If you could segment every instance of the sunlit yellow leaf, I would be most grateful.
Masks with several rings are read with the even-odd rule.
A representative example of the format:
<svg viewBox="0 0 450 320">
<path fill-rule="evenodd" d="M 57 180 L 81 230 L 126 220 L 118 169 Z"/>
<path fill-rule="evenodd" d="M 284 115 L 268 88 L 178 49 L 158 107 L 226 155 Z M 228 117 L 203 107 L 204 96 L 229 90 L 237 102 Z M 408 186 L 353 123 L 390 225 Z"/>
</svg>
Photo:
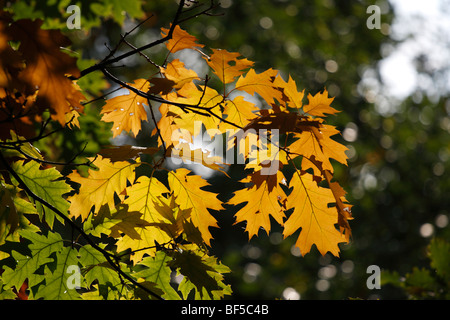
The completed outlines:
<svg viewBox="0 0 450 320">
<path fill-rule="evenodd" d="M 118 161 L 113 163 L 99 156 L 93 163 L 98 169 L 90 169 L 88 177 L 82 177 L 78 172 L 74 171 L 68 175 L 69 179 L 81 185 L 78 193 L 68 198 L 71 203 L 70 208 L 70 212 L 71 216 L 77 217 L 81 216 L 84 221 L 87 218 L 93 206 L 96 213 L 103 204 L 108 204 L 111 209 L 115 208 L 115 203 L 114 199 L 115 195 L 119 195 L 126 187 L 128 181 L 134 181 L 135 170 L 136 165 L 125 161 Z"/>
<path fill-rule="evenodd" d="M 237 191 L 227 204 L 232 205 L 237 205 L 246 202 L 246 205 L 239 210 L 235 215 L 237 224 L 246 220 L 246 230 L 250 239 L 255 235 L 257 236 L 261 228 L 265 230 L 268 234 L 271 229 L 270 218 L 271 215 L 279 224 L 283 224 L 283 219 L 285 216 L 283 210 L 283 203 L 286 197 L 279 183 L 284 183 L 285 179 L 283 174 L 279 171 L 273 175 L 263 175 L 258 171 L 252 175 L 250 179 L 245 179 L 241 182 L 246 182 L 252 184 L 248 187 Z"/>
<path fill-rule="evenodd" d="M 128 132 L 131 130 L 135 137 L 141 129 L 141 121 L 147 120 L 147 114 L 143 105 L 148 103 L 147 102 L 146 98 L 138 95 L 134 92 L 127 93 L 129 94 L 117 96 L 107 100 L 100 113 L 103 114 L 102 121 L 109 122 L 113 122 L 112 132 L 114 137 L 118 136 L 123 131 Z M 150 85 L 148 81 L 144 79 L 138 79 L 132 84 L 127 84 L 143 92 L 147 91 Z"/>
<path fill-rule="evenodd" d="M 201 189 L 209 185 L 202 177 L 195 175 L 189 175 L 190 171 L 181 167 L 174 172 L 170 172 L 168 180 L 169 182 L 170 189 L 176 197 L 176 202 L 182 210 L 191 210 L 190 219 L 194 225 L 201 232 L 204 242 L 209 245 L 212 238 L 209 228 L 218 226 L 216 220 L 207 209 L 222 210 L 222 202 L 217 198 L 215 193 L 209 192 Z"/>
<path fill-rule="evenodd" d="M 339 250 L 338 243 L 347 242 L 344 235 L 340 233 L 335 226 L 338 222 L 338 214 L 335 207 L 329 207 L 329 204 L 333 204 L 335 200 L 331 190 L 327 188 L 319 187 L 313 179 L 313 176 L 307 173 L 301 176 L 296 172 L 289 183 L 293 190 L 287 198 L 286 209 L 294 209 L 292 213 L 285 222 L 283 234 L 285 238 L 291 235 L 299 229 L 301 230 L 295 245 L 300 249 L 301 254 L 304 255 L 311 250 L 312 245 L 315 245 L 321 254 L 324 255 L 329 252 L 336 256 L 339 256 Z"/>
</svg>

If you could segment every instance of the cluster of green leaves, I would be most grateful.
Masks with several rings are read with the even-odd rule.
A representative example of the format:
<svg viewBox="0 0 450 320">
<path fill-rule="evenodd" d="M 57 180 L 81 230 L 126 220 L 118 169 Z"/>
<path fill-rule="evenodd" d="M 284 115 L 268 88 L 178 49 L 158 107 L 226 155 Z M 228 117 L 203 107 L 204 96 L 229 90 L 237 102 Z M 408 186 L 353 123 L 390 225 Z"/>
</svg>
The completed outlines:
<svg viewBox="0 0 450 320">
<path fill-rule="evenodd" d="M 142 7 L 142 0 L 136 0 L 125 1 L 115 0 L 84 0 L 72 1 L 68 0 L 56 1 L 49 0 L 45 1 L 36 1 L 32 0 L 20 1 L 10 1 L 9 10 L 15 13 L 16 19 L 40 19 L 45 21 L 44 28 L 55 29 L 66 29 L 66 20 L 73 12 L 67 12 L 67 8 L 71 5 L 75 5 L 79 7 L 82 13 L 80 17 L 83 30 L 89 30 L 94 27 L 99 27 L 106 20 L 111 19 L 118 24 L 122 25 L 127 17 L 132 18 L 142 18 L 146 15 Z"/>
<path fill-rule="evenodd" d="M 20 160 L 13 163 L 12 167 L 20 181 L 26 185 L 28 194 L 36 195 L 40 200 L 19 196 L 20 190 L 16 179 L 10 185 L 1 178 L 0 200 L 1 204 L 0 219 L 0 232 L 1 236 L 0 259 L 2 263 L 1 289 L 0 298 L 15 298 L 17 293 L 24 283 L 30 290 L 27 298 L 56 300 L 79 299 L 129 299 L 133 298 L 148 299 L 150 291 L 156 297 L 167 299 L 187 299 L 191 290 L 195 299 L 218 299 L 231 292 L 230 286 L 223 283 L 223 274 L 229 272 L 229 269 L 194 245 L 186 246 L 182 249 L 157 251 L 155 257 L 146 257 L 133 266 L 126 263 L 129 253 L 123 253 L 113 257 L 118 260 L 113 265 L 104 251 L 106 244 L 98 240 L 94 246 L 80 242 L 75 239 L 65 241 L 59 233 L 55 231 L 55 217 L 63 223 L 62 217 L 54 214 L 51 208 L 55 208 L 61 212 L 67 212 L 71 204 L 62 196 L 72 190 L 55 168 L 41 170 L 38 162 Z M 145 222 L 134 215 L 125 210 L 114 215 L 110 218 L 96 216 L 96 221 L 89 221 L 84 224 L 85 234 L 100 237 L 102 233 L 109 234 L 112 230 L 118 232 L 135 233 L 136 221 Z M 177 285 L 172 285 L 173 271 L 182 276 L 182 281 Z M 137 287 L 125 281 L 121 276 L 125 274 L 141 284 Z M 33 224 L 26 218 L 38 214 L 40 223 Z M 20 150 L 34 151 L 25 147 Z M 82 267 L 73 271 L 74 266 Z"/>
<path fill-rule="evenodd" d="M 381 275 L 381 285 L 393 285 L 402 289 L 407 295 L 409 299 L 441 299 L 446 300 L 450 299 L 450 242 L 440 238 L 433 238 L 430 242 L 427 248 L 427 253 L 430 262 L 429 267 L 423 268 L 414 267 L 411 272 L 401 277 L 397 271 L 383 271 Z"/>
</svg>

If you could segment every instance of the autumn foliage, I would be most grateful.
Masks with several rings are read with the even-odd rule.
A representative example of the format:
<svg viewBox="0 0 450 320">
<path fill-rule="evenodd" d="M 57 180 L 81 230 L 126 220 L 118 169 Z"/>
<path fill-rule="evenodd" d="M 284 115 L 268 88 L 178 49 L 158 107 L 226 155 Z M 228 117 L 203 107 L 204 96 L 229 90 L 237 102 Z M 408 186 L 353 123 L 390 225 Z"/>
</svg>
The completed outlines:
<svg viewBox="0 0 450 320">
<path fill-rule="evenodd" d="M 0 288 L 3 295 L 18 291 L 27 281 L 29 298 L 58 299 L 188 299 L 219 299 L 231 294 L 231 287 L 224 282 L 224 274 L 231 271 L 207 251 L 215 244 L 210 228 L 218 228 L 217 215 L 226 214 L 227 207 L 238 206 L 234 223 L 244 225 L 249 238 L 271 232 L 273 222 L 283 227 L 283 237 L 296 236 L 296 245 L 304 256 L 315 245 L 322 256 L 328 252 L 339 257 L 339 244 L 350 241 L 351 205 L 346 201 L 344 189 L 333 178 L 333 161 L 347 165 L 346 148 L 332 138 L 340 133 L 326 118 L 337 113 L 326 90 L 306 96 L 290 75 L 286 79 L 276 70 L 255 71 L 253 62 L 235 52 L 206 48 L 193 36 L 179 26 L 177 15 L 170 26 L 161 29 L 161 38 L 150 45 L 165 45 L 168 54 L 163 62 L 150 62 L 158 66 L 158 72 L 127 83 L 115 76 L 111 64 L 121 60 L 120 54 L 114 52 L 90 68 L 80 71 L 73 56 L 65 50 L 71 43 L 59 30 L 42 30 L 40 20 L 14 20 L 10 14 L 2 11 L 0 22 L 0 121 L 1 178 L 0 195 L 0 257 L 3 261 Z M 106 146 L 85 163 L 65 163 L 63 167 L 70 167 L 70 174 L 61 173 L 62 164 L 48 161 L 32 143 L 59 135 L 59 129 L 48 130 L 49 122 L 57 122 L 61 128 L 84 129 L 79 122 L 88 96 L 76 85 L 79 79 L 91 72 L 102 72 L 107 79 L 128 90 L 128 94 L 107 97 L 100 111 L 101 121 L 111 123 L 112 138 L 124 134 L 138 136 L 144 122 L 152 123 L 157 143 L 152 147 Z M 169 158 L 198 163 L 216 171 L 224 179 L 231 179 L 227 173 L 228 166 L 241 166 L 246 176 L 230 201 L 223 203 L 208 189 L 209 183 L 185 167 L 170 169 L 165 165 Z M 206 76 L 188 68 L 173 54 L 185 49 L 199 51 L 211 70 Z M 216 153 L 197 149 L 191 143 L 199 133 L 213 141 L 225 141 Z M 68 287 L 72 274 L 66 268 L 78 265 L 81 281 L 76 289 Z M 260 106 L 245 99 L 249 95 L 261 100 Z M 233 152 L 233 161 L 225 161 L 221 154 Z M 129 51 L 128 55 L 141 53 L 138 47 Z M 62 233 L 56 227 L 58 223 L 69 231 Z M 181 280 L 174 283 L 172 275 L 182 275 Z M 237 156 L 245 160 L 236 164 Z"/>
</svg>

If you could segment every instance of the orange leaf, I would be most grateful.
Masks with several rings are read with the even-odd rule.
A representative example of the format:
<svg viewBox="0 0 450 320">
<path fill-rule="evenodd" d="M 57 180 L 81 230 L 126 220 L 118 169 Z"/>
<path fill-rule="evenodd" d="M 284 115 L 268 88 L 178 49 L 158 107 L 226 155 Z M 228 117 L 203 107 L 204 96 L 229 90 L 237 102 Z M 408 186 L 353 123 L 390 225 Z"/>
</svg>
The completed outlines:
<svg viewBox="0 0 450 320">
<path fill-rule="evenodd" d="M 200 91 L 194 83 L 187 84 L 181 89 L 177 91 L 179 97 L 169 100 L 173 102 L 186 104 L 210 109 L 219 117 L 223 116 L 220 110 L 220 105 L 224 99 L 217 91 L 209 87 L 200 86 Z M 209 114 L 205 114 L 205 111 L 199 110 L 203 114 L 196 113 L 191 111 L 187 113 L 176 106 L 170 106 L 169 109 L 172 113 L 177 115 L 174 119 L 175 124 L 179 127 L 189 131 L 193 135 L 195 136 L 201 133 L 202 125 L 204 125 L 207 130 L 212 129 L 218 130 L 217 129 L 221 120 Z"/>
<path fill-rule="evenodd" d="M 334 98 L 328 98 L 328 93 L 326 88 L 323 93 L 318 93 L 314 96 L 308 94 L 309 103 L 303 107 L 304 112 L 308 113 L 309 115 L 322 117 L 326 114 L 334 114 L 340 112 L 330 106 Z"/>
<path fill-rule="evenodd" d="M 208 64 L 214 71 L 214 72 L 222 82 L 222 83 L 226 84 L 234 81 L 236 77 L 237 77 L 243 74 L 245 69 L 247 69 L 253 66 L 253 62 L 246 59 L 238 59 L 241 55 L 235 52 L 230 52 L 226 50 L 216 49 L 212 49 L 213 53 L 208 60 L 205 58 Z"/>
<path fill-rule="evenodd" d="M 324 170 L 324 175 L 327 181 L 335 199 L 337 212 L 338 212 L 338 223 L 341 229 L 341 231 L 345 234 L 347 242 L 348 242 L 351 236 L 351 229 L 348 220 L 353 219 L 351 212 L 352 205 L 348 203 L 345 197 L 346 193 L 344 189 L 340 186 L 338 182 L 332 180 L 332 174 L 328 170 Z"/>
<path fill-rule="evenodd" d="M 210 192 L 200 189 L 209 185 L 202 177 L 195 175 L 188 175 L 190 171 L 184 168 L 182 168 L 175 171 L 176 172 L 171 171 L 168 179 L 170 188 L 176 198 L 176 202 L 179 206 L 181 210 L 187 210 L 191 209 L 191 214 L 190 219 L 193 224 L 200 232 L 205 243 L 209 245 L 212 237 L 208 227 L 217 227 L 217 220 L 209 213 L 208 209 L 218 210 L 222 209 L 221 201 L 217 198 L 215 193 Z"/>
<path fill-rule="evenodd" d="M 192 70 L 186 69 L 183 62 L 178 59 L 174 59 L 174 60 L 167 64 L 166 68 L 161 67 L 161 71 L 169 81 L 170 80 L 174 82 L 173 88 L 176 89 L 183 87 L 183 85 L 192 81 L 199 78 L 196 72 Z"/>
<path fill-rule="evenodd" d="M 141 129 L 141 121 L 147 121 L 147 114 L 144 107 L 144 103 L 147 103 L 146 98 L 138 95 L 134 92 L 129 92 L 129 94 L 118 96 L 108 99 L 102 109 L 101 114 L 103 114 L 102 121 L 109 122 L 113 121 L 113 128 L 112 126 L 113 137 L 118 136 L 123 131 L 127 132 L 131 130 L 135 136 L 138 134 Z M 144 79 L 138 79 L 132 84 L 127 84 L 146 93 L 151 83 Z"/>
<path fill-rule="evenodd" d="M 273 82 L 278 72 L 277 70 L 270 69 L 258 74 L 257 75 L 254 69 L 250 69 L 248 73 L 245 76 L 241 76 L 236 83 L 235 90 L 241 90 L 253 95 L 256 93 L 258 94 L 270 105 L 274 104 L 274 100 L 282 101 L 283 93 L 281 89 L 276 86 Z"/>
<path fill-rule="evenodd" d="M 259 170 L 247 178 L 240 182 L 252 183 L 249 187 L 236 191 L 234 196 L 227 203 L 231 205 L 238 205 L 245 202 L 247 203 L 235 214 L 236 220 L 235 224 L 243 221 L 247 221 L 245 232 L 247 231 L 250 240 L 254 235 L 258 235 L 260 228 L 263 228 L 268 234 L 271 228 L 270 221 L 270 215 L 280 224 L 283 224 L 284 213 L 282 204 L 278 203 L 285 201 L 285 196 L 284 192 L 280 186 L 280 183 L 285 183 L 284 175 L 280 171 L 273 175 L 261 175 Z"/>
<path fill-rule="evenodd" d="M 98 156 L 93 163 L 99 170 L 89 169 L 89 177 L 82 177 L 78 172 L 74 171 L 68 175 L 69 179 L 81 185 L 78 193 L 68 198 L 71 203 L 70 210 L 71 216 L 77 217 L 81 216 L 84 221 L 87 218 L 93 205 L 95 207 L 94 212 L 97 212 L 103 204 L 108 204 L 111 210 L 116 206 L 114 200 L 115 194 L 119 195 L 127 186 L 127 181 L 133 181 L 135 174 L 134 170 L 137 164 L 132 164 L 125 161 L 120 161 L 112 163 L 107 159 Z"/>
<path fill-rule="evenodd" d="M 334 256 L 339 256 L 339 250 L 338 243 L 347 242 L 344 236 L 337 230 L 335 226 L 338 222 L 338 215 L 335 208 L 327 206 L 330 203 L 334 203 L 335 199 L 330 189 L 319 187 L 310 174 L 306 173 L 302 176 L 297 171 L 293 176 L 289 184 L 293 188 L 287 199 L 286 209 L 295 209 L 284 224 L 284 229 L 283 234 L 285 238 L 297 231 L 297 229 L 302 229 L 295 245 L 300 249 L 302 256 L 310 251 L 312 245 L 315 244 L 320 253 L 324 256 L 329 250 Z"/>
<path fill-rule="evenodd" d="M 327 125 L 321 125 L 319 128 L 311 126 L 310 130 L 299 133 L 294 133 L 294 137 L 300 138 L 288 146 L 290 152 L 296 154 L 302 155 L 308 158 L 315 157 L 316 160 L 321 162 L 324 170 L 328 170 L 333 173 L 333 167 L 329 159 L 332 158 L 343 164 L 347 165 L 347 156 L 345 152 L 348 148 L 332 139 L 330 137 L 340 132 L 333 126 Z"/>
<path fill-rule="evenodd" d="M 174 107 L 167 104 L 161 104 L 159 110 L 161 114 L 161 117 L 157 124 L 160 133 L 165 143 L 166 148 L 168 148 L 172 145 L 176 146 L 181 138 L 188 142 L 192 142 L 191 134 L 186 130 L 179 130 L 178 124 L 175 124 L 175 119 L 179 115 L 170 111 L 171 107 Z M 178 95 L 174 92 L 172 92 L 162 98 L 171 101 L 176 99 Z M 156 135 L 158 131 L 156 128 L 152 131 L 152 135 Z M 161 141 L 158 136 L 158 146 L 162 145 Z"/>
<path fill-rule="evenodd" d="M 289 78 L 287 83 L 279 76 L 276 78 L 274 84 L 279 87 L 283 88 L 284 95 L 288 98 L 284 101 L 288 102 L 288 106 L 292 108 L 300 109 L 302 106 L 302 101 L 304 94 L 304 89 L 302 92 L 298 92 L 297 87 L 295 82 L 289 74 Z"/>
<path fill-rule="evenodd" d="M 258 116 L 257 113 L 260 110 L 254 104 L 245 100 L 243 96 L 238 96 L 231 100 L 226 100 L 224 106 L 223 112 L 223 116 L 228 122 L 221 122 L 219 126 L 220 130 L 224 131 L 228 129 L 235 130 L 236 126 L 231 125 L 230 122 L 242 128 L 246 126 L 250 121 Z"/>
<path fill-rule="evenodd" d="M 164 43 L 168 50 L 172 53 L 185 49 L 191 49 L 197 47 L 204 47 L 204 45 L 196 43 L 197 38 L 189 34 L 189 33 L 182 29 L 177 25 L 174 29 L 171 39 Z M 168 33 L 169 29 L 165 28 L 161 28 L 161 34 L 164 38 Z"/>
<path fill-rule="evenodd" d="M 84 108 L 79 102 L 85 99 L 83 95 L 65 75 L 79 76 L 79 71 L 76 65 L 76 58 L 71 57 L 65 53 L 61 52 L 60 48 L 71 44 L 67 37 L 63 36 L 59 30 L 44 30 L 40 28 L 43 22 L 40 20 L 19 20 L 10 25 L 9 32 L 13 39 L 21 43 L 18 50 L 22 55 L 26 63 L 26 68 L 19 73 L 19 78 L 24 82 L 28 84 L 33 90 L 38 89 L 38 93 L 36 103 L 40 108 L 50 108 L 53 119 L 57 120 L 64 126 L 66 119 L 65 114 L 70 112 L 74 109 L 80 113 Z M 30 94 L 33 92 L 26 92 Z"/>
</svg>

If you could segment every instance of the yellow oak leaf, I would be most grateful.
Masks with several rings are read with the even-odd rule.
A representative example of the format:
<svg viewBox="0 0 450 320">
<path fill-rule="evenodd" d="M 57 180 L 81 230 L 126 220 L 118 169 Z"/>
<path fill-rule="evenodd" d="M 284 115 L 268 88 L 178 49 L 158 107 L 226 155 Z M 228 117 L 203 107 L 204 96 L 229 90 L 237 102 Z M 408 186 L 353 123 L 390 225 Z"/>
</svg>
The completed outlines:
<svg viewBox="0 0 450 320">
<path fill-rule="evenodd" d="M 278 88 L 274 83 L 274 81 L 279 71 L 273 69 L 269 69 L 261 73 L 257 74 L 254 69 L 250 69 L 244 77 L 244 75 L 240 76 L 236 83 L 235 90 L 239 90 L 244 91 L 252 95 L 256 93 L 260 95 L 269 105 L 273 105 L 276 100 L 280 102 L 282 101 L 283 95 L 282 89 Z"/>
<path fill-rule="evenodd" d="M 169 106 L 170 111 L 178 116 L 173 118 L 175 124 L 179 127 L 189 131 L 191 135 L 196 136 L 201 133 L 202 126 L 204 126 L 211 137 L 218 133 L 218 128 L 222 114 L 220 106 L 224 99 L 217 91 L 209 87 L 200 86 L 200 91 L 195 84 L 190 83 L 183 86 L 183 88 L 177 91 L 179 97 L 178 97 L 169 101 L 190 105 L 197 106 L 201 109 L 199 109 L 192 107 L 193 110 L 197 110 L 201 113 L 191 111 L 187 113 L 178 107 L 173 105 Z M 205 109 L 210 109 L 217 117 L 213 116 L 205 111 Z"/>
<path fill-rule="evenodd" d="M 205 45 L 197 43 L 197 38 L 191 35 L 187 32 L 176 25 L 172 34 L 172 38 L 165 42 L 166 48 L 172 53 L 185 49 L 190 49 L 198 47 L 202 48 Z M 165 37 L 169 33 L 169 29 L 165 28 L 161 28 L 161 35 Z"/>
<path fill-rule="evenodd" d="M 347 160 L 348 158 L 345 152 L 349 149 L 348 148 L 334 140 L 330 137 L 340 132 L 330 125 L 322 125 L 318 128 L 312 125 L 308 131 L 298 132 L 294 133 L 294 138 L 299 138 L 288 146 L 290 153 L 301 155 L 310 158 L 314 157 L 318 161 L 322 163 L 323 169 L 333 172 L 333 167 L 329 159 L 332 158 L 343 164 L 347 165 Z"/>
<path fill-rule="evenodd" d="M 193 70 L 188 69 L 184 67 L 184 63 L 178 59 L 175 59 L 169 62 L 165 68 L 160 67 L 161 73 L 164 74 L 167 79 L 174 82 L 172 87 L 175 89 L 179 89 L 183 87 L 183 85 L 199 78 L 196 72 Z"/>
<path fill-rule="evenodd" d="M 220 122 L 219 126 L 219 130 L 223 131 L 228 130 L 234 130 L 238 127 L 238 128 L 242 128 L 246 126 L 251 120 L 256 118 L 258 116 L 257 112 L 260 110 L 254 104 L 245 100 L 243 96 L 237 96 L 232 100 L 225 100 L 223 111 L 223 117 L 226 121 Z"/>
<path fill-rule="evenodd" d="M 235 214 L 236 220 L 235 224 L 246 221 L 246 230 L 250 239 L 258 235 L 260 228 L 264 229 L 268 234 L 271 229 L 270 220 L 270 215 L 282 226 L 284 217 L 283 206 L 286 196 L 280 185 L 285 183 L 285 179 L 283 174 L 280 170 L 276 174 L 270 175 L 261 175 L 260 170 L 240 182 L 252 183 L 249 187 L 236 191 L 234 196 L 226 203 L 230 205 L 238 205 L 245 202 L 247 203 Z"/>
<path fill-rule="evenodd" d="M 127 181 L 133 181 L 135 176 L 134 168 L 138 165 L 123 161 L 111 162 L 107 159 L 98 156 L 93 163 L 98 169 L 97 170 L 89 169 L 88 177 L 83 177 L 76 170 L 67 176 L 70 180 L 81 185 L 77 194 L 69 197 L 68 199 L 71 203 L 69 211 L 71 216 L 76 217 L 82 216 L 83 222 L 88 216 L 94 205 L 94 212 L 98 212 L 102 205 L 107 204 L 111 210 L 115 207 L 115 203 L 114 199 L 115 195 L 120 195 L 127 185 Z"/>
<path fill-rule="evenodd" d="M 325 88 L 323 93 L 318 93 L 314 96 L 308 94 L 309 103 L 303 107 L 303 111 L 309 114 L 309 115 L 322 117 L 326 114 L 334 114 L 340 112 L 330 106 L 334 98 L 328 98 L 328 93 Z"/>
<path fill-rule="evenodd" d="M 170 148 L 171 144 L 175 146 L 179 143 L 180 138 L 188 142 L 192 142 L 192 136 L 188 130 L 180 130 L 179 126 L 175 122 L 175 118 L 179 117 L 178 113 L 171 112 L 171 110 L 180 111 L 168 104 L 164 103 L 160 105 L 159 110 L 161 114 L 161 117 L 157 124 L 158 130 L 156 127 L 152 132 L 152 136 L 157 135 L 159 128 L 159 133 L 164 141 L 166 148 Z M 172 92 L 167 95 L 163 96 L 163 98 L 169 101 L 176 100 L 178 95 L 174 92 Z M 158 146 L 162 145 L 161 139 L 158 139 Z"/>
<path fill-rule="evenodd" d="M 157 204 L 157 210 L 160 215 L 164 217 L 165 221 L 151 223 L 150 226 L 155 226 L 167 233 L 170 239 L 175 239 L 179 236 L 184 232 L 186 233 L 184 226 L 184 224 L 190 216 L 190 210 L 181 210 L 179 206 L 176 204 L 174 195 L 170 195 L 169 198 L 160 197 L 160 204 Z"/>
<path fill-rule="evenodd" d="M 105 105 L 102 108 L 101 114 L 103 114 L 102 121 L 109 122 L 113 122 L 112 132 L 114 137 L 118 136 L 123 130 L 127 132 L 131 130 L 135 136 L 138 134 L 141 129 L 141 121 L 147 121 L 147 114 L 144 106 L 147 102 L 146 98 L 138 95 L 134 92 L 127 93 L 129 94 L 117 96 L 107 100 Z M 146 93 L 151 83 L 144 79 L 138 79 L 132 84 L 127 84 Z"/>
<path fill-rule="evenodd" d="M 164 217 L 160 215 L 156 209 L 156 207 L 160 202 L 161 197 L 162 199 L 162 194 L 170 192 L 165 185 L 154 177 L 140 176 L 134 184 L 127 188 L 126 191 L 128 198 L 123 202 L 128 205 L 130 211 L 137 211 L 143 214 L 141 218 L 148 222 L 157 222 L 164 219 Z"/>
<path fill-rule="evenodd" d="M 208 64 L 213 70 L 214 74 L 216 74 L 222 83 L 226 84 L 232 82 L 239 76 L 243 74 L 245 70 L 251 67 L 254 63 L 244 58 L 238 59 L 241 55 L 236 52 L 230 52 L 226 50 L 218 49 L 212 49 L 213 53 L 208 59 L 204 57 Z"/>
<path fill-rule="evenodd" d="M 142 219 L 142 213 L 135 211 L 130 211 L 127 205 L 121 204 L 117 206 L 117 212 L 111 214 L 111 222 L 115 223 L 110 228 L 110 235 L 115 238 L 127 236 L 133 239 L 142 239 L 137 231 L 150 225 L 151 224 Z"/>
<path fill-rule="evenodd" d="M 151 222 L 149 225 L 142 228 L 137 228 L 136 233 L 140 238 L 133 238 L 127 235 L 119 237 L 116 243 L 117 251 L 121 252 L 131 248 L 135 252 L 130 256 L 130 260 L 136 263 L 142 260 L 143 256 L 146 255 L 155 256 L 157 250 L 155 242 L 162 244 L 168 242 L 173 239 L 165 232 L 160 227 L 154 226 Z"/>
<path fill-rule="evenodd" d="M 307 173 L 300 175 L 297 170 L 294 174 L 289 184 L 293 191 L 287 196 L 286 209 L 294 209 L 292 213 L 284 223 L 283 237 L 285 238 L 291 235 L 299 229 L 301 230 L 295 245 L 299 248 L 302 255 L 307 254 L 314 243 L 322 256 L 329 252 L 336 256 L 339 256 L 339 248 L 337 244 L 347 242 L 345 237 L 335 226 L 338 222 L 338 215 L 336 208 L 327 206 L 336 202 L 331 190 L 327 188 L 319 187 L 311 175 Z"/>
<path fill-rule="evenodd" d="M 289 74 L 289 78 L 287 84 L 281 77 L 281 76 L 276 77 L 274 84 L 275 85 L 283 89 L 284 95 L 285 95 L 287 99 L 282 99 L 287 103 L 290 108 L 300 109 L 302 106 L 302 101 L 304 94 L 304 89 L 302 92 L 298 92 L 297 87 L 295 82 Z"/>
<path fill-rule="evenodd" d="M 162 194 L 170 193 L 166 186 L 154 177 L 140 176 L 134 184 L 126 188 L 126 193 L 129 197 L 124 200 L 124 204 L 128 206 L 128 211 L 135 211 L 143 214 L 140 218 L 148 224 L 145 227 L 136 229 L 136 233 L 139 237 L 132 237 L 125 235 L 119 238 L 116 244 L 119 252 L 130 248 L 137 250 L 131 258 L 135 262 L 141 260 L 144 254 L 148 254 L 152 256 L 156 253 L 156 243 L 163 244 L 173 239 L 164 230 L 156 226 L 158 224 L 171 222 L 165 215 L 161 213 L 160 207 L 165 199 Z"/>
<path fill-rule="evenodd" d="M 222 210 L 222 202 L 218 199 L 216 194 L 214 193 L 203 190 L 202 188 L 210 185 L 201 176 L 195 175 L 189 175 L 190 171 L 184 168 L 169 172 L 168 180 L 170 188 L 176 198 L 176 202 L 179 206 L 181 210 L 191 210 L 190 215 L 190 220 L 193 224 L 200 232 L 205 243 L 210 246 L 210 242 L 212 238 L 209 228 L 218 226 L 216 220 L 207 209 L 218 210 Z"/>
</svg>

